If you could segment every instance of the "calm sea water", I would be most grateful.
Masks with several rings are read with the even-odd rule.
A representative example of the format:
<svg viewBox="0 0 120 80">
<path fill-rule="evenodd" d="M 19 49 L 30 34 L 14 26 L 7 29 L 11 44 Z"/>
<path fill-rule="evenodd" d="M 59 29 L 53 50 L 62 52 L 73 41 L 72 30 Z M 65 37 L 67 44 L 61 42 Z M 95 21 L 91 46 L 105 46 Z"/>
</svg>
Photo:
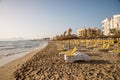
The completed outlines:
<svg viewBox="0 0 120 80">
<path fill-rule="evenodd" d="M 33 41 L 35 40 L 31 41 L 33 40 L 27 40 L 23 41 L 0 41 L 0 58 L 13 55 L 16 54 L 24 53 L 33 51 L 34 50 L 38 48 L 42 45 L 44 41 L 37 40 Z"/>
</svg>

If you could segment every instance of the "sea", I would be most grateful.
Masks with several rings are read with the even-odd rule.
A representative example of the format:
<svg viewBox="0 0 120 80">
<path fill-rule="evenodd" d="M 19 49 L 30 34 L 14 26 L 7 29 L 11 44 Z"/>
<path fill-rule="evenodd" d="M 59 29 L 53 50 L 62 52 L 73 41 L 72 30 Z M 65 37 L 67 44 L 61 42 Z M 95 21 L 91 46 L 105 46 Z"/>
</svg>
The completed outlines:
<svg viewBox="0 0 120 80">
<path fill-rule="evenodd" d="M 42 40 L 20 40 L 16 41 L 0 41 L 0 66 L 3 66 L 1 65 L 6 64 L 6 59 L 8 63 L 9 60 L 11 60 L 11 58 L 15 58 L 12 60 L 16 59 L 15 55 L 17 55 L 19 56 L 17 57 L 22 56 L 33 51 L 38 49 L 41 48 L 41 47 L 46 45 L 48 43 L 46 41 Z"/>
</svg>

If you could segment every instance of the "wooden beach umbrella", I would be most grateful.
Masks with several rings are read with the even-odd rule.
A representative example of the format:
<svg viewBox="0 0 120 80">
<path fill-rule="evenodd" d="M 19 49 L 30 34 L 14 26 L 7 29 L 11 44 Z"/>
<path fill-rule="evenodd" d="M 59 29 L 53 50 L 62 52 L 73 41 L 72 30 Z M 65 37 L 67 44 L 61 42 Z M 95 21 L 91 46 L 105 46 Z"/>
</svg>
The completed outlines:
<svg viewBox="0 0 120 80">
<path fill-rule="evenodd" d="M 70 41 L 75 39 L 79 39 L 75 36 L 73 35 L 69 36 L 65 36 L 67 37 L 64 39 L 69 41 L 69 50 L 70 48 Z"/>
</svg>

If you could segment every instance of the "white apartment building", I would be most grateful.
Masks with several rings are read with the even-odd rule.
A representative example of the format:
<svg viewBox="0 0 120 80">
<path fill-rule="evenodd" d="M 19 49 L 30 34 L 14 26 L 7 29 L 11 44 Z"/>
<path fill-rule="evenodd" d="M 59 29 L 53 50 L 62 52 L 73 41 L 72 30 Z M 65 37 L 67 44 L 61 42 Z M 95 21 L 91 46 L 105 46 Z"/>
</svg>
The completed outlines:
<svg viewBox="0 0 120 80">
<path fill-rule="evenodd" d="M 102 21 L 102 24 L 103 30 L 102 30 L 104 35 L 110 35 L 108 34 L 112 35 L 110 33 L 110 29 L 119 28 L 120 28 L 120 14 L 116 15 L 111 16 L 113 17 L 107 18 L 106 19 Z"/>
</svg>

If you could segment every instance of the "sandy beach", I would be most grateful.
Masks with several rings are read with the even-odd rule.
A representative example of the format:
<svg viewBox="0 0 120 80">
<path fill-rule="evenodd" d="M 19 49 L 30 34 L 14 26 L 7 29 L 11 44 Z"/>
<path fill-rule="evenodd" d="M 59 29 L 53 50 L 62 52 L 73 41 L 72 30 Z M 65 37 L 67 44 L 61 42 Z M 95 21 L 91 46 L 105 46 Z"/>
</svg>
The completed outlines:
<svg viewBox="0 0 120 80">
<path fill-rule="evenodd" d="M 0 0 L 0 80 L 120 80 L 120 0 Z"/>
<path fill-rule="evenodd" d="M 3 63 L 0 63 L 1 67 L 0 65 L 0 80 L 15 80 L 14 76 L 13 78 L 13 73 L 19 68 L 20 68 L 22 64 L 23 64 L 27 61 L 31 59 L 33 56 L 39 52 L 48 45 L 48 42 L 44 42 L 44 44 L 43 45 L 38 48 L 40 49 L 37 49 L 31 52 L 32 53 L 28 53 L 24 54 L 26 53 L 21 54 L 17 54 L 3 59 L 0 61 L 1 62 Z M 5 62 L 2 62 L 3 61 Z"/>
<path fill-rule="evenodd" d="M 54 42 L 49 42 L 48 46 L 41 50 L 42 51 L 37 51 L 33 52 L 29 55 L 27 55 L 8 64 L 0 68 L 0 80 L 120 80 L 120 56 L 116 53 L 112 53 L 101 51 L 94 50 L 92 49 L 88 49 L 84 50 L 84 53 L 89 55 L 91 59 L 92 60 L 88 62 L 78 61 L 80 62 L 70 63 L 66 63 L 64 60 L 63 56 L 61 56 L 58 54 L 59 52 L 57 48 L 59 47 L 59 44 Z M 81 49 L 83 48 L 82 46 Z"/>
</svg>

